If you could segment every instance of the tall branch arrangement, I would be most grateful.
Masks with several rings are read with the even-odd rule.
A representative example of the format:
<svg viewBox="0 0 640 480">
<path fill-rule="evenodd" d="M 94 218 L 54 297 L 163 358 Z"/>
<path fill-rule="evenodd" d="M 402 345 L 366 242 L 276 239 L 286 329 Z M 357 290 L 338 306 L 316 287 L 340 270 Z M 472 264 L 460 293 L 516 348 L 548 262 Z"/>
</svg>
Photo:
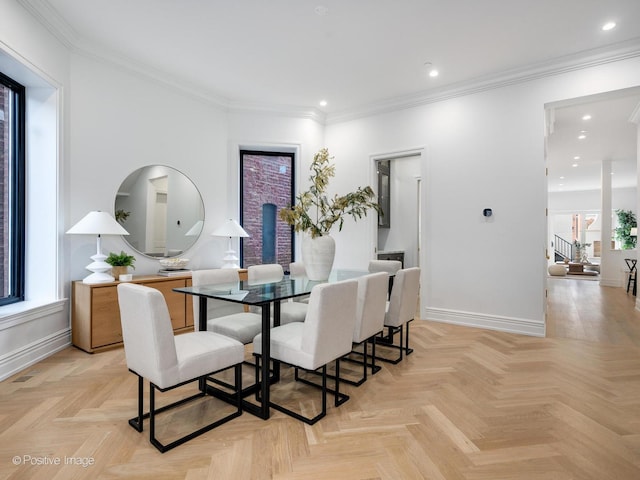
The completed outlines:
<svg viewBox="0 0 640 480">
<path fill-rule="evenodd" d="M 312 238 L 329 234 L 334 224 L 338 223 L 338 231 L 342 230 L 345 216 L 350 215 L 355 221 L 367 215 L 367 210 L 373 209 L 382 214 L 380 207 L 376 200 L 374 191 L 370 186 L 360 187 L 355 191 L 342 196 L 335 195 L 330 200 L 325 193 L 331 177 L 335 176 L 335 165 L 330 164 L 334 157 L 330 157 L 328 149 L 323 148 L 316 154 L 310 167 L 311 173 L 309 179 L 311 186 L 308 190 L 296 196 L 296 204 L 292 207 L 280 209 L 279 217 L 288 224 L 293 226 L 296 232 L 308 232 Z"/>
</svg>

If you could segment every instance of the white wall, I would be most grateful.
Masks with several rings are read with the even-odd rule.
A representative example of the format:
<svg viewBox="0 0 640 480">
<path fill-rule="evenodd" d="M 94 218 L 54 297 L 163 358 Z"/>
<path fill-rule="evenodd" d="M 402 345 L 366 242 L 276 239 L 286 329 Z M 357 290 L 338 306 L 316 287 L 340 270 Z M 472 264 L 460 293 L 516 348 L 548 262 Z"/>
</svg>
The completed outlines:
<svg viewBox="0 0 640 480">
<path fill-rule="evenodd" d="M 69 53 L 43 28 L 13 0 L 0 0 L 0 69 L 26 87 L 27 113 L 27 143 L 26 236 L 26 272 L 25 301 L 0 308 L 0 380 L 32 364 L 69 344 L 70 338 L 68 304 L 64 298 L 65 270 L 64 254 L 60 244 L 60 231 L 64 216 L 59 213 L 64 206 L 65 176 L 64 163 L 66 156 L 64 147 L 68 139 L 69 123 L 64 114 L 68 107 Z"/>
<path fill-rule="evenodd" d="M 426 146 L 422 163 L 423 193 L 423 223 L 421 312 L 422 318 L 543 335 L 545 304 L 546 188 L 544 172 L 544 105 L 553 101 L 639 85 L 640 81 L 640 59 L 631 59 L 456 98 L 401 111 L 330 125 L 326 132 L 327 145 L 338 158 L 350 158 L 349 170 L 337 188 L 367 181 L 370 154 Z M 367 228 L 349 232 L 352 248 L 346 247 L 346 255 L 358 264 L 366 261 L 372 236 Z M 494 215 L 487 221 L 482 215 L 482 209 L 493 208 Z"/>
<path fill-rule="evenodd" d="M 69 228 L 89 210 L 104 210 L 113 213 L 116 192 L 124 179 L 133 171 L 143 166 L 154 164 L 171 166 L 179 170 L 193 180 L 202 195 L 205 207 L 205 233 L 187 255 L 193 268 L 212 266 L 215 252 L 211 249 L 212 238 L 207 233 L 213 230 L 221 217 L 219 206 L 225 203 L 227 184 L 227 120 L 225 112 L 203 101 L 168 88 L 139 76 L 79 55 L 73 55 L 71 66 L 72 88 L 71 112 L 73 127 L 71 138 Z M 70 280 L 83 278 L 88 273 L 84 268 L 95 247 L 95 239 L 78 236 L 69 239 Z M 137 255 L 135 274 L 155 273 L 159 267 L 157 260 Z M 103 250 L 108 251 L 132 251 L 120 237 L 103 237 Z"/>
</svg>

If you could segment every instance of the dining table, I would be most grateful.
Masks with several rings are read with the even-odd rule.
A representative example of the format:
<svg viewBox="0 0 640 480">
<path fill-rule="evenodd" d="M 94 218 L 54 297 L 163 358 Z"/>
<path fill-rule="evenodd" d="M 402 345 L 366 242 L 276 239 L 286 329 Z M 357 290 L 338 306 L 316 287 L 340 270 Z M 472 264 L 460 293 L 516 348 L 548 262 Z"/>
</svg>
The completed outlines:
<svg viewBox="0 0 640 480">
<path fill-rule="evenodd" d="M 243 410 L 266 420 L 270 415 L 270 397 L 269 390 L 271 383 L 279 381 L 279 362 L 274 362 L 271 375 L 270 340 L 271 318 L 273 309 L 273 326 L 280 326 L 280 310 L 281 302 L 309 295 L 314 286 L 324 283 L 356 278 L 368 274 L 368 271 L 350 270 L 333 270 L 327 280 L 315 281 L 301 275 L 285 275 L 279 278 L 265 279 L 258 282 L 245 280 L 230 283 L 205 285 L 174 288 L 175 292 L 199 297 L 199 316 L 198 320 L 199 330 L 203 331 L 207 330 L 207 300 L 212 299 L 226 301 L 261 308 L 261 343 L 263 360 L 260 366 L 260 376 L 252 386 L 242 389 L 243 399 Z M 256 397 L 258 404 L 246 400 L 248 396 L 257 392 L 260 394 Z M 220 396 L 220 391 L 211 391 L 213 395 Z"/>
</svg>

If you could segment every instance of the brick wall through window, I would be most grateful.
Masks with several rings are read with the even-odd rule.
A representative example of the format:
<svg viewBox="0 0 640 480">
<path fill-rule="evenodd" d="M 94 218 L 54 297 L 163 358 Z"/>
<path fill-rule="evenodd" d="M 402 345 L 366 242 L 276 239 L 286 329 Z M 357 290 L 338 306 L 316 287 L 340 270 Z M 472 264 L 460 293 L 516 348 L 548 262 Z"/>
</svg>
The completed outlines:
<svg viewBox="0 0 640 480">
<path fill-rule="evenodd" d="M 251 237 L 242 239 L 243 244 L 242 255 L 242 266 L 246 268 L 251 265 L 267 263 L 280 263 L 287 272 L 289 264 L 292 260 L 292 238 L 291 227 L 279 219 L 278 214 L 279 210 L 290 206 L 293 201 L 292 197 L 293 187 L 293 171 L 294 159 L 292 154 L 242 151 L 241 156 L 242 180 L 242 226 Z M 275 227 L 273 235 L 269 235 L 269 220 L 263 221 L 265 210 L 275 216 Z M 269 247 L 275 243 L 275 259 L 269 255 Z"/>
</svg>

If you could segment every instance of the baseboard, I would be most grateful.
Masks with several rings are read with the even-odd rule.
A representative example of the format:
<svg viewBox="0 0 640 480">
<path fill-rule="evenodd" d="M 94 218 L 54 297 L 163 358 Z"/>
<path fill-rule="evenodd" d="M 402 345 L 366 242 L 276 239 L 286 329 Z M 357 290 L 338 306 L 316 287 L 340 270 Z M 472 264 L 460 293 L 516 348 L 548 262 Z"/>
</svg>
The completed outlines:
<svg viewBox="0 0 640 480">
<path fill-rule="evenodd" d="M 600 285 L 602 286 L 613 287 L 626 287 L 626 284 L 623 285 L 623 283 L 620 279 L 619 277 L 601 277 L 600 280 Z"/>
<path fill-rule="evenodd" d="M 71 345 L 71 331 L 69 327 L 65 329 L 50 335 L 0 357 L 0 381 L 4 380 L 9 377 L 19 372 L 61 350 Z"/>
<path fill-rule="evenodd" d="M 543 320 L 530 320 L 508 317 L 481 314 L 443 309 L 431 308 L 426 308 L 425 311 L 427 320 L 439 322 L 506 332 L 541 337 L 545 337 L 545 324 Z"/>
</svg>

